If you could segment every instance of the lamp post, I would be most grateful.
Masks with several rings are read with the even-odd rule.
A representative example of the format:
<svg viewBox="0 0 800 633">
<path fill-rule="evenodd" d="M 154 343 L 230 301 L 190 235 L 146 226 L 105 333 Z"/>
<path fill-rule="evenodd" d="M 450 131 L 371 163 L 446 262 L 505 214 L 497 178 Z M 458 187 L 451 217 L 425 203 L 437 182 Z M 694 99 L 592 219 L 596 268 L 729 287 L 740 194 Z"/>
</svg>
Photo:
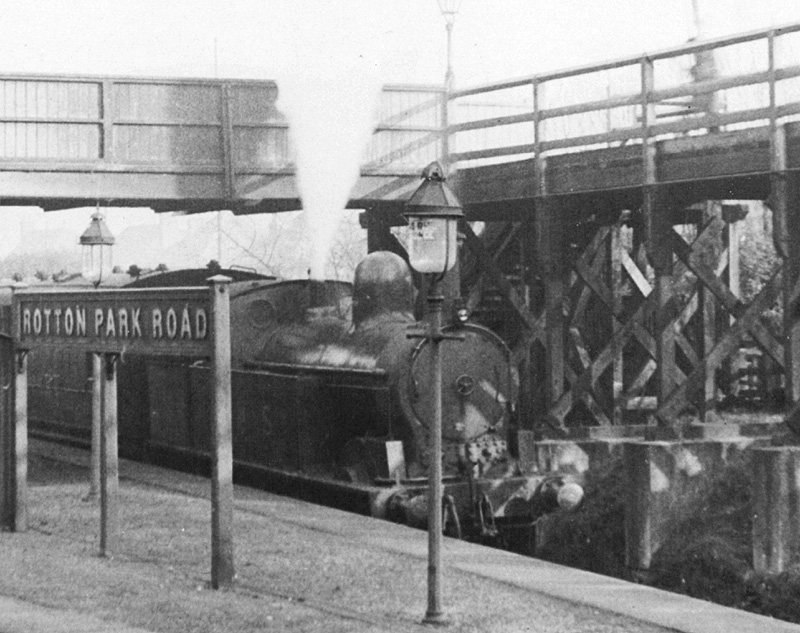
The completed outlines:
<svg viewBox="0 0 800 633">
<path fill-rule="evenodd" d="M 454 22 L 459 11 L 462 0 L 437 0 L 441 12 L 445 19 L 445 23 L 447 36 L 447 67 L 445 77 L 445 86 L 448 93 L 453 90 L 454 78 L 452 63 L 452 34 Z"/>
<path fill-rule="evenodd" d="M 410 224 L 409 259 L 412 268 L 428 277 L 428 329 L 425 336 L 430 346 L 432 395 L 431 418 L 429 422 L 428 482 L 428 606 L 424 622 L 434 624 L 444 623 L 446 619 L 441 604 L 442 482 L 442 366 L 440 344 L 444 337 L 442 331 L 442 280 L 447 271 L 454 266 L 457 256 L 457 223 L 464 215 L 459 201 L 446 185 L 442 167 L 434 161 L 422 173 L 423 181 L 406 204 L 405 216 Z"/>
<path fill-rule="evenodd" d="M 96 287 L 100 285 L 103 278 L 107 278 L 112 270 L 112 249 L 115 239 L 105 223 L 101 213 L 97 211 L 92 215 L 90 224 L 79 239 L 82 249 L 82 276 L 89 281 Z"/>
<path fill-rule="evenodd" d="M 115 240 L 98 209 L 92 216 L 89 225 L 79 239 L 82 250 L 82 277 L 93 284 L 96 289 L 103 279 L 108 277 L 112 269 L 112 247 Z M 103 395 L 102 377 L 103 355 L 92 353 L 92 388 L 93 392 L 92 403 L 91 462 L 90 488 L 87 498 L 94 499 L 101 494 L 102 481 L 101 472 L 102 432 L 103 405 L 102 401 Z"/>
</svg>

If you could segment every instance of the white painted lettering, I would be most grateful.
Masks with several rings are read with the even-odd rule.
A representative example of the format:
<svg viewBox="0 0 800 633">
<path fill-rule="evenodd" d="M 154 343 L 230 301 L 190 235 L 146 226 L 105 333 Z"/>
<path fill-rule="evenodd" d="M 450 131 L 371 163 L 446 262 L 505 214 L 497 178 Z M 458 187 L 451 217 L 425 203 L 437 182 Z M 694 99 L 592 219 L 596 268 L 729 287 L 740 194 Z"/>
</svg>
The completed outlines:
<svg viewBox="0 0 800 633">
<path fill-rule="evenodd" d="M 140 324 L 140 308 L 136 308 L 132 310 L 131 319 L 132 337 L 142 338 L 142 332 Z"/>
<path fill-rule="evenodd" d="M 76 322 L 76 336 L 86 336 L 86 309 L 76 306 L 75 312 Z"/>
<path fill-rule="evenodd" d="M 106 318 L 106 330 L 105 334 L 108 338 L 108 336 L 116 337 L 116 329 L 113 310 L 112 308 L 108 308 Z"/>
<path fill-rule="evenodd" d="M 173 308 L 169 308 L 167 312 L 167 323 L 166 321 L 167 334 L 170 339 L 175 338 L 177 331 L 177 314 Z"/>
<path fill-rule="evenodd" d="M 163 321 L 161 310 L 157 308 L 154 308 L 152 314 L 152 338 L 163 338 L 163 330 L 162 319 Z"/>
<path fill-rule="evenodd" d="M 117 313 L 117 319 L 119 334 L 120 337 L 129 337 L 130 335 L 129 327 L 128 322 L 128 313 L 126 309 L 119 309 Z"/>
<path fill-rule="evenodd" d="M 38 335 L 41 334 L 42 326 L 42 320 L 41 309 L 35 308 L 33 314 L 33 329 L 34 333 Z"/>
<path fill-rule="evenodd" d="M 182 311 L 181 324 L 180 338 L 182 339 L 186 338 L 191 339 L 192 337 L 191 326 L 191 322 L 188 308 L 184 307 Z"/>
<path fill-rule="evenodd" d="M 103 325 L 104 321 L 104 312 L 102 308 L 95 308 L 95 316 L 94 320 L 95 326 L 95 336 L 100 336 L 101 329 Z"/>
<path fill-rule="evenodd" d="M 22 325 L 23 334 L 31 334 L 32 330 L 31 319 L 31 313 L 30 309 L 26 308 L 23 310 Z"/>
<path fill-rule="evenodd" d="M 61 333 L 61 322 L 60 318 L 62 313 L 62 308 L 55 308 L 53 312 L 55 319 L 55 328 L 57 336 Z"/>
<path fill-rule="evenodd" d="M 43 309 L 45 329 L 45 334 L 49 335 L 50 333 L 50 315 L 52 314 L 52 310 L 50 309 Z"/>
<path fill-rule="evenodd" d="M 207 335 L 207 316 L 206 312 L 203 308 L 199 308 L 195 314 L 195 338 L 199 340 L 205 339 Z"/>
<path fill-rule="evenodd" d="M 65 333 L 69 336 L 73 335 L 74 327 L 74 319 L 73 312 L 71 308 L 67 308 L 64 313 L 64 323 Z"/>
</svg>

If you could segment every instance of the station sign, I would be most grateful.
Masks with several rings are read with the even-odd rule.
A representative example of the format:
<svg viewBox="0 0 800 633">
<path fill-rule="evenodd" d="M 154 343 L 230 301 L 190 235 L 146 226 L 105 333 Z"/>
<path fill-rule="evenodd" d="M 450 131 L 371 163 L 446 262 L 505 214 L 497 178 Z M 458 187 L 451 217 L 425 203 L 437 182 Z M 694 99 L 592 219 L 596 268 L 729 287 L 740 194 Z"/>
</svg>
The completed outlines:
<svg viewBox="0 0 800 633">
<path fill-rule="evenodd" d="M 131 353 L 180 356 L 212 356 L 211 296 L 209 287 L 188 288 L 73 291 L 61 289 L 35 290 L 19 290 L 14 293 L 14 329 L 18 349 L 34 349 L 40 347 L 79 348 L 98 353 Z"/>
</svg>

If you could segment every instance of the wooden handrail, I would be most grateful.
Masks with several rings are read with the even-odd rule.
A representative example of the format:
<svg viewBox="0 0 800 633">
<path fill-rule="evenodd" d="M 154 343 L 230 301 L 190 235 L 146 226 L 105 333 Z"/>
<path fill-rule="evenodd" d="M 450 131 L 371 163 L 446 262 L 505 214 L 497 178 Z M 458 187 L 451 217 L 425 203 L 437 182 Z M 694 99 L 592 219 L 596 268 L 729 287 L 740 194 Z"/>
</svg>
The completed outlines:
<svg viewBox="0 0 800 633">
<path fill-rule="evenodd" d="M 531 154 L 533 144 L 543 153 L 608 143 L 635 141 L 672 134 L 684 134 L 695 130 L 718 131 L 722 126 L 752 122 L 768 122 L 773 125 L 776 118 L 800 115 L 800 96 L 797 103 L 774 104 L 774 98 L 766 105 L 766 88 L 764 99 L 759 98 L 750 108 L 737 107 L 731 111 L 712 109 L 713 104 L 704 103 L 703 97 L 749 86 L 766 86 L 774 96 L 776 83 L 800 76 L 800 65 L 774 66 L 774 53 L 764 54 L 763 64 L 757 59 L 757 66 L 765 70 L 734 75 L 705 78 L 666 88 L 656 88 L 656 81 L 647 89 L 641 88 L 633 93 L 551 107 L 542 107 L 541 96 L 538 109 L 526 102 L 507 106 L 514 111 L 509 114 L 454 122 L 447 127 L 447 135 L 493 129 L 523 123 L 532 123 L 535 130 L 534 143 L 490 144 L 482 148 L 473 141 L 472 146 L 449 157 L 450 162 Z M 769 50 L 773 52 L 775 40 L 787 34 L 800 32 L 800 23 L 705 41 L 694 42 L 655 53 L 487 84 L 453 92 L 449 96 L 451 101 L 482 95 L 502 95 L 503 91 L 530 86 L 535 94 L 554 80 L 575 79 L 628 66 L 641 68 L 647 65 L 658 73 L 658 66 L 653 62 L 683 57 L 762 40 L 769 43 Z M 541 122 L 579 115 L 610 113 L 621 108 L 633 108 L 613 128 L 609 121 L 607 130 L 601 132 L 566 134 L 561 138 L 541 138 Z M 642 121 L 641 109 L 659 107 L 643 125 L 636 124 Z M 580 99 L 581 89 L 575 88 L 576 99 Z M 587 131 L 599 126 L 590 121 Z M 664 110 L 664 106 L 675 106 L 675 111 Z M 469 104 L 479 109 L 483 104 L 476 102 Z M 520 107 L 529 109 L 520 113 Z"/>
</svg>

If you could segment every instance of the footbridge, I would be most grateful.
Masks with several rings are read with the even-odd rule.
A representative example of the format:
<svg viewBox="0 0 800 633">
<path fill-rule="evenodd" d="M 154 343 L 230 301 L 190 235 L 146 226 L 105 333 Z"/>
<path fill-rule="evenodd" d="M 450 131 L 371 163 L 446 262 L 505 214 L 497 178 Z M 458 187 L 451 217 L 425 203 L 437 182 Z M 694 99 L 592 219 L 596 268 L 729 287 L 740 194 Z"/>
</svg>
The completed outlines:
<svg viewBox="0 0 800 633">
<path fill-rule="evenodd" d="M 425 164 L 440 159 L 471 220 L 484 221 L 485 227 L 464 223 L 466 245 L 461 282 L 465 305 L 477 317 L 501 331 L 511 345 L 523 379 L 523 424 L 542 424 L 562 430 L 575 425 L 611 425 L 647 419 L 670 423 L 685 412 L 708 416 L 721 398 L 720 370 L 749 345 L 770 365 L 789 404 L 800 398 L 800 25 L 790 25 L 593 65 L 450 92 L 431 86 L 387 86 L 382 91 L 375 130 L 349 205 L 364 209 L 370 247 L 402 250 L 391 231 Z M 1 76 L 0 81 L 0 203 L 56 209 L 79 206 L 149 206 L 158 211 L 230 209 L 237 213 L 278 211 L 300 208 L 288 122 L 278 108 L 278 84 L 270 81 L 192 80 L 57 76 Z M 766 201 L 764 227 L 769 223 L 770 249 L 756 280 L 744 289 L 738 257 L 749 201 Z"/>
<path fill-rule="evenodd" d="M 112 206 L 148 206 L 157 211 L 182 210 L 190 212 L 229 209 L 237 213 L 282 211 L 301 208 L 287 119 L 277 106 L 279 86 L 273 81 L 0 75 L 0 205 L 34 205 L 49 210 L 98 204 Z M 417 178 L 419 166 L 440 156 L 442 88 L 436 87 L 390 86 L 382 90 L 380 105 L 381 121 L 376 127 L 361 178 L 352 193 L 355 205 L 403 197 L 405 185 Z"/>
</svg>

